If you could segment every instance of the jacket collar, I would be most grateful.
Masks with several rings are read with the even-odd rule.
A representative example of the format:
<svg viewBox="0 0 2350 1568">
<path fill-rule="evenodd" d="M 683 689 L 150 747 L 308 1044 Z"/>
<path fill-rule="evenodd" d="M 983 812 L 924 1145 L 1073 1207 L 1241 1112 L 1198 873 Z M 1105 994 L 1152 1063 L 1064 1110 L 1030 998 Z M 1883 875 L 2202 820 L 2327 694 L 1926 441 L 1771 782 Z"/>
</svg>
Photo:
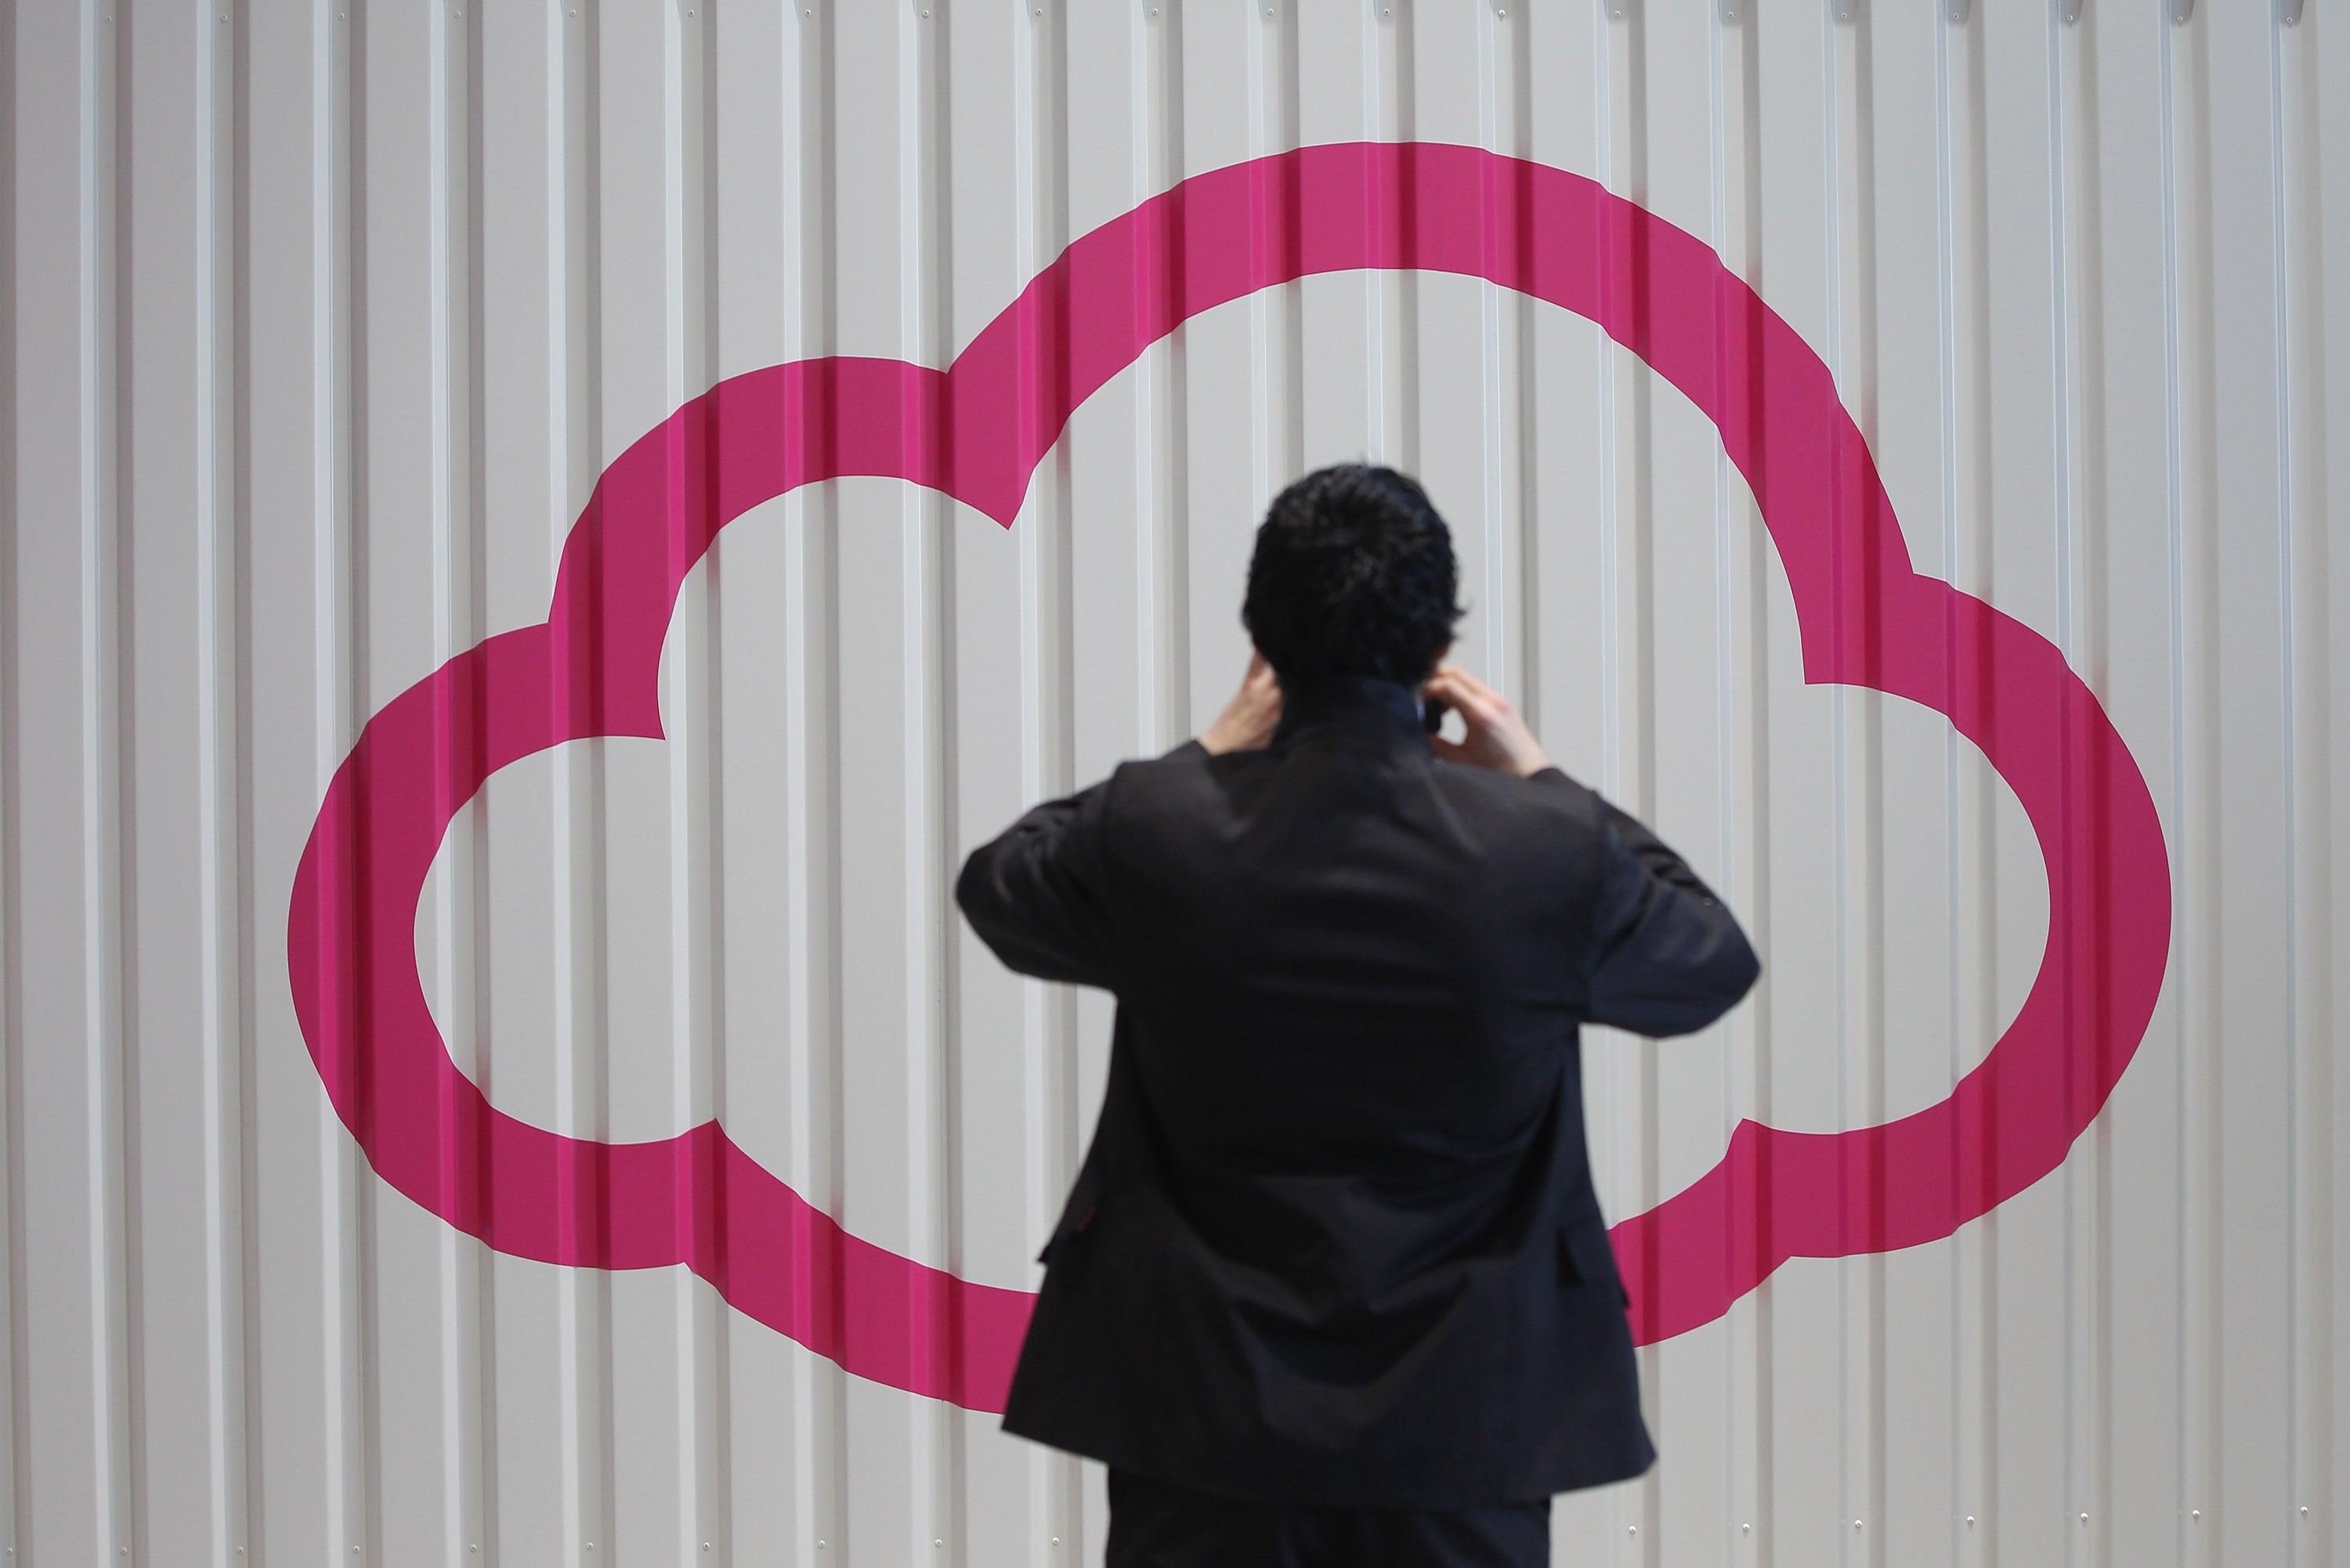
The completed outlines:
<svg viewBox="0 0 2350 1568">
<path fill-rule="evenodd" d="M 1376 677 L 1332 674 L 1283 681 L 1283 712 L 1271 743 L 1281 748 L 1306 732 L 1329 729 L 1361 733 L 1387 740 L 1390 743 L 1409 742 L 1425 751 L 1428 747 L 1418 692 L 1409 685 Z"/>
</svg>

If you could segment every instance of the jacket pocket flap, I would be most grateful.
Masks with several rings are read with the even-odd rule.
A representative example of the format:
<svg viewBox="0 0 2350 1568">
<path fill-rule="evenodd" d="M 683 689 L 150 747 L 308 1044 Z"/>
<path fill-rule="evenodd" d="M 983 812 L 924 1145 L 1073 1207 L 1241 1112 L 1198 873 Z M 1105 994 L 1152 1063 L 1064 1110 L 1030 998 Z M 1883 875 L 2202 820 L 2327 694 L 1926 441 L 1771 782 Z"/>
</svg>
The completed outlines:
<svg viewBox="0 0 2350 1568">
<path fill-rule="evenodd" d="M 1099 1207 L 1094 1184 L 1082 1181 L 1073 1189 L 1058 1221 L 1035 1259 L 1040 1263 L 1048 1263 L 1055 1251 L 1069 1237 L 1085 1231 L 1095 1221 Z"/>
<path fill-rule="evenodd" d="M 1610 1281 L 1616 1277 L 1615 1261 L 1606 1227 L 1596 1220 L 1563 1225 L 1557 1239 L 1561 1282 L 1578 1285 Z"/>
</svg>

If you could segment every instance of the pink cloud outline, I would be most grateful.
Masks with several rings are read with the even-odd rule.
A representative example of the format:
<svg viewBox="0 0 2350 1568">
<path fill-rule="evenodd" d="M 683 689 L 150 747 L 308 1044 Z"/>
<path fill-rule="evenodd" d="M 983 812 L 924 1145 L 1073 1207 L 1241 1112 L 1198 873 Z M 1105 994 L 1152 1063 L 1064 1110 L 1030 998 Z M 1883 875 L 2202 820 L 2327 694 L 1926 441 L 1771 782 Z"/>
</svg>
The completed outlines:
<svg viewBox="0 0 2350 1568">
<path fill-rule="evenodd" d="M 735 1307 L 864 1377 L 980 1410 L 999 1410 L 1033 1298 L 931 1269 L 854 1237 L 740 1150 L 713 1119 L 669 1139 L 616 1145 L 564 1137 L 500 1113 L 453 1063 L 427 1007 L 411 941 L 417 901 L 447 823 L 499 767 L 566 741 L 598 735 L 661 736 L 656 687 L 661 644 L 681 583 L 727 521 L 797 486 L 850 474 L 899 478 L 937 488 L 1010 527 L 1034 470 L 1082 401 L 1188 317 L 1302 275 L 1372 268 L 1432 270 L 1487 279 L 1589 317 L 1706 411 L 1757 499 L 1794 594 L 1806 680 L 1874 686 L 1939 711 L 1991 760 L 2032 820 L 2050 878 L 2048 943 L 2028 998 L 1994 1047 L 1941 1103 L 1882 1126 L 1819 1135 L 1740 1122 L 1720 1163 L 1684 1190 L 1613 1230 L 1644 1344 L 1712 1322 L 1785 1260 L 1893 1250 L 1942 1238 L 2052 1172 L 2103 1106 L 2144 1035 L 2168 962 L 2172 881 L 2161 825 L 2140 771 L 2094 696 L 2045 638 L 1940 580 L 1917 576 L 1869 452 L 1819 357 L 1700 240 L 1578 175 L 1468 146 L 1366 143 L 1311 147 L 1197 175 L 1076 241 L 942 371 L 873 358 L 796 361 L 728 379 L 681 408 L 612 462 L 566 541 L 547 621 L 489 638 L 393 699 L 371 718 L 331 781 L 291 888 L 286 952 L 297 1018 L 328 1096 L 381 1178 L 430 1211 L 503 1252 L 609 1270 L 687 1264 Z"/>
</svg>

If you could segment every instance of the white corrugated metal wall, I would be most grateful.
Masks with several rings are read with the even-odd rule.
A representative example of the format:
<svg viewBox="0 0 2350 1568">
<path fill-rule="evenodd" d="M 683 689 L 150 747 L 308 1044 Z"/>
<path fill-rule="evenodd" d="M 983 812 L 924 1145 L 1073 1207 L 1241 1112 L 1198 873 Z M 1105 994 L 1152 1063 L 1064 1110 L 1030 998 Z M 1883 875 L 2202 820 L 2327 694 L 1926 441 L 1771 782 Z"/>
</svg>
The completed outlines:
<svg viewBox="0 0 2350 1568">
<path fill-rule="evenodd" d="M 795 1232 L 804 1322 L 742 1312 L 686 1268 L 577 1268 L 477 1241 L 379 1176 L 338 1113 L 296 1018 L 297 859 L 363 724 L 453 658 L 548 618 L 563 547 L 607 464 L 722 379 L 832 355 L 945 367 L 1072 241 L 1191 176 L 1315 143 L 1461 142 L 1588 177 L 1699 237 L 1824 359 L 1877 463 L 1913 562 L 2054 642 L 2110 716 L 2159 809 L 2175 913 L 2160 1003 L 2112 1098 L 2056 1172 L 1942 1241 L 1835 1261 L 1798 1257 L 1722 1314 L 1641 1352 L 1661 1463 L 1645 1480 L 1560 1501 L 1561 1563 L 2314 1564 L 2350 1562 L 2350 1280 L 2334 1026 L 2350 950 L 2350 714 L 2329 620 L 2350 610 L 2350 21 L 2334 1 L 1835 0 L 20 0 L 0 31 L 7 173 L 0 914 L 5 917 L 6 1321 L 0 1535 L 14 1563 L 1049 1564 L 1099 1557 L 1098 1476 L 1001 1436 L 958 1372 L 856 1376 L 845 1266 L 821 1222 Z M 1367 452 L 1419 471 L 1456 524 L 1471 607 L 1464 654 L 1521 699 L 1564 763 L 1657 822 L 1747 915 L 1769 968 L 1754 1000 L 1700 1038 L 1591 1045 L 1594 1143 L 1611 1218 L 1640 1214 L 1711 1168 L 1742 1117 L 1814 1132 L 1877 1125 L 1941 1101 L 2022 1009 L 2050 940 L 2050 879 L 2023 808 L 1939 712 L 1886 694 L 1804 680 L 1790 581 L 1708 414 L 1580 315 L 1453 273 L 1381 269 L 1286 281 L 1202 310 L 1083 401 L 1009 526 L 903 479 L 840 477 L 752 507 L 686 575 L 658 672 L 662 732 L 538 743 L 458 812 L 415 909 L 413 957 L 452 1057 L 507 1117 L 584 1140 L 666 1140 L 705 1122 L 858 1239 L 1014 1299 L 1083 1141 L 1105 1059 L 1107 1002 L 1014 981 L 959 929 L 946 896 L 960 855 L 1028 803 L 1203 725 L 1241 670 L 1237 600 L 1250 530 L 1270 492 L 1306 465 Z M 412 791 L 440 795 L 498 722 L 450 720 Z"/>
</svg>

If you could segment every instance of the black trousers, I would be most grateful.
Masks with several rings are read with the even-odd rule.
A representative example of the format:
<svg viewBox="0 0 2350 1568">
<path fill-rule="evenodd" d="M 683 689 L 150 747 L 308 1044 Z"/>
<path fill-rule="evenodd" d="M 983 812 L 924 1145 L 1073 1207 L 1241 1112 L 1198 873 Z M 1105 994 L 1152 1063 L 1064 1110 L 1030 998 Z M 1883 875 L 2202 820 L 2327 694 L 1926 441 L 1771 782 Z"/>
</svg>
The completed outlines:
<svg viewBox="0 0 2350 1568">
<path fill-rule="evenodd" d="M 1546 1568 L 1549 1563 L 1549 1499 L 1463 1510 L 1354 1509 L 1273 1504 L 1205 1495 L 1114 1469 L 1108 1474 L 1109 1525 L 1104 1568 Z"/>
</svg>

